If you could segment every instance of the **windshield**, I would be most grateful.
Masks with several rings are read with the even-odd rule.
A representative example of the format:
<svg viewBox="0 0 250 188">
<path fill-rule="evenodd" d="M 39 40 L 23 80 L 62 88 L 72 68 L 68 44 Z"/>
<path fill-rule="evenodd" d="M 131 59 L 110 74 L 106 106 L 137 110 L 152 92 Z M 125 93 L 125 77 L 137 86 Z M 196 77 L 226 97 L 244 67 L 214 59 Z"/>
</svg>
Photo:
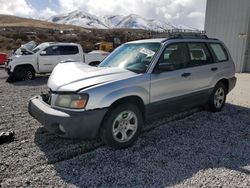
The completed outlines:
<svg viewBox="0 0 250 188">
<path fill-rule="evenodd" d="M 42 49 L 43 49 L 47 46 L 49 45 L 45 43 L 43 43 L 39 45 L 31 51 L 34 53 L 35 53 L 41 50 Z"/>
<path fill-rule="evenodd" d="M 115 67 L 124 68 L 131 71 L 138 73 L 145 73 L 153 58 L 160 47 L 160 43 L 130 43 L 121 46 L 107 57 L 99 66 L 102 67 Z"/>
<path fill-rule="evenodd" d="M 31 41 L 27 43 L 22 45 L 21 47 L 30 51 L 31 51 L 36 47 L 36 43 L 33 41 Z"/>
</svg>

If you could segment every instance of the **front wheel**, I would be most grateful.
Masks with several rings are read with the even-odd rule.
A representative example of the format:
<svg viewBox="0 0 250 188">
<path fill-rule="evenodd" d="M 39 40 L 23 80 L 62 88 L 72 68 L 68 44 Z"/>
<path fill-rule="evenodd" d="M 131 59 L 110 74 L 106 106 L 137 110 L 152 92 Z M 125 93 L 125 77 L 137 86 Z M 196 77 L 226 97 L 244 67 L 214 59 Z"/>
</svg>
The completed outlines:
<svg viewBox="0 0 250 188">
<path fill-rule="evenodd" d="M 28 68 L 24 68 L 23 72 L 24 70 L 24 73 L 23 80 L 31 80 L 35 78 L 35 74 L 34 70 L 30 67 L 26 67 Z"/>
<path fill-rule="evenodd" d="M 224 106 L 226 100 L 226 96 L 227 92 L 226 88 L 224 84 L 219 82 L 214 88 L 214 89 L 212 93 L 209 98 L 208 107 L 210 111 L 215 112 L 221 111 L 221 110 Z"/>
<path fill-rule="evenodd" d="M 12 76 L 14 80 L 31 80 L 35 78 L 35 72 L 33 68 L 28 66 L 19 66 L 15 68 L 11 76 Z"/>
<path fill-rule="evenodd" d="M 113 109 L 108 113 L 103 122 L 102 130 L 101 131 L 101 135 L 102 139 L 107 145 L 117 149 L 120 149 L 128 147 L 132 145 L 137 138 L 140 132 L 142 125 L 143 122 L 141 113 L 137 106 L 132 104 L 124 104 L 119 106 L 118 106 Z"/>
</svg>

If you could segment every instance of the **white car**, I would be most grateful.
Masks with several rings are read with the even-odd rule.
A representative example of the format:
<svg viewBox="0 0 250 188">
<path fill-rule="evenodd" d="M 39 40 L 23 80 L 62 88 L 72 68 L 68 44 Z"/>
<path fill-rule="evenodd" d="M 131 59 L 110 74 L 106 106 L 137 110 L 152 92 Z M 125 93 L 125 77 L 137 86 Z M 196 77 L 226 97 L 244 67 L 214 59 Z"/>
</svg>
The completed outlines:
<svg viewBox="0 0 250 188">
<path fill-rule="evenodd" d="M 15 55 L 10 57 L 6 64 L 6 70 L 12 80 L 27 80 L 34 79 L 36 73 L 40 74 L 51 73 L 54 68 L 58 63 L 63 62 L 72 61 L 76 61 L 85 63 L 89 65 L 96 65 L 100 63 L 108 54 L 100 54 L 94 53 L 92 54 L 84 53 L 80 44 L 72 43 L 65 43 L 47 42 L 39 45 L 28 53 L 21 55 Z"/>
</svg>

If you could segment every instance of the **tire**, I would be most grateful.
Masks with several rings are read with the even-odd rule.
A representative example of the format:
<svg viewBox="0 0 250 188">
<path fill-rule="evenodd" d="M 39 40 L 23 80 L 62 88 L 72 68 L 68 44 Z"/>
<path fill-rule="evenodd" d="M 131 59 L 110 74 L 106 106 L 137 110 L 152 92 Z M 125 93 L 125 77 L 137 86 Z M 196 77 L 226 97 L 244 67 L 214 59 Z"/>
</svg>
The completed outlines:
<svg viewBox="0 0 250 188">
<path fill-rule="evenodd" d="M 17 81 L 22 80 L 23 74 L 22 67 L 15 67 L 15 68 L 11 74 L 10 75 L 11 80 L 13 81 Z"/>
<path fill-rule="evenodd" d="M 23 80 L 33 80 L 35 77 L 35 73 L 33 69 L 34 68 L 29 67 L 25 67 L 23 71 L 24 71 L 24 75 Z"/>
<path fill-rule="evenodd" d="M 14 79 L 15 80 L 31 80 L 35 78 L 35 73 L 32 67 L 26 66 L 19 66 L 21 67 L 16 67 L 13 72 L 12 75 L 12 76 Z"/>
<path fill-rule="evenodd" d="M 143 121 L 141 112 L 140 111 L 136 105 L 132 104 L 123 104 L 121 105 L 116 107 L 110 110 L 104 119 L 101 130 L 101 137 L 105 144 L 109 146 L 117 149 L 121 149 L 126 148 L 130 146 L 134 143 L 138 136 L 141 130 Z"/>
<path fill-rule="evenodd" d="M 218 83 L 217 83 L 213 90 L 213 91 L 209 98 L 208 105 L 208 110 L 213 112 L 217 112 L 221 111 L 224 106 L 224 105 L 226 101 L 227 90 L 224 84 L 220 82 Z"/>
</svg>

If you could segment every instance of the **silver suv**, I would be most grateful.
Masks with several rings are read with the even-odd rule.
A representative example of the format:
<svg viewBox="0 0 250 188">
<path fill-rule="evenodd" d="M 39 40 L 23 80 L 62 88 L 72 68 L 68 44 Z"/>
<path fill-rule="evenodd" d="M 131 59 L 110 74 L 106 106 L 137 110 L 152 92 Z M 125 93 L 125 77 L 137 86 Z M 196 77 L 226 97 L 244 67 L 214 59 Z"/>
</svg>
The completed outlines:
<svg viewBox="0 0 250 188">
<path fill-rule="evenodd" d="M 197 106 L 206 106 L 210 111 L 217 112 L 221 110 L 225 103 L 227 94 L 232 90 L 236 83 L 235 72 L 235 65 L 228 51 L 222 42 L 216 39 L 212 39 L 208 38 L 204 35 L 196 36 L 188 36 L 178 35 L 163 39 L 153 39 L 136 41 L 127 43 L 121 46 L 111 54 L 97 67 L 93 67 L 77 62 L 57 65 L 50 77 L 48 81 L 49 92 L 32 98 L 29 103 L 29 113 L 41 123 L 50 131 L 64 137 L 79 138 L 94 138 L 100 136 L 107 145 L 117 148 L 124 148 L 129 146 L 135 141 L 143 127 L 144 122 L 148 119 L 163 114 L 173 113 L 184 111 Z"/>
</svg>

